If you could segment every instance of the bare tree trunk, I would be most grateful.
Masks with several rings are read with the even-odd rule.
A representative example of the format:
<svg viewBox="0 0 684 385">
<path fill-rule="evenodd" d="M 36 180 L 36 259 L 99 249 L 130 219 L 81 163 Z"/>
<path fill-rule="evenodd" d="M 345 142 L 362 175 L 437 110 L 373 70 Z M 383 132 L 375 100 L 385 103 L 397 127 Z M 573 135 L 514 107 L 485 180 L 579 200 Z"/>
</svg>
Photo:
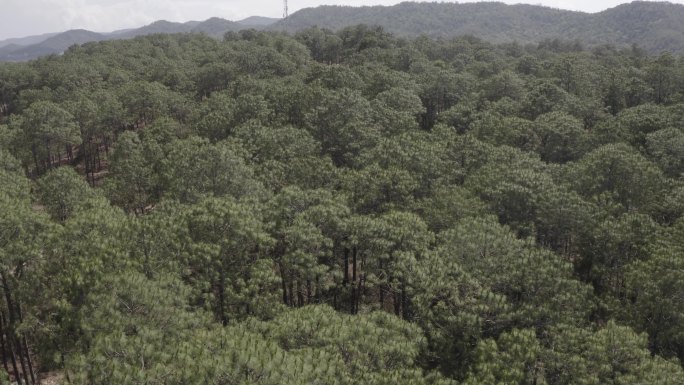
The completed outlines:
<svg viewBox="0 0 684 385">
<path fill-rule="evenodd" d="M 358 304 L 357 297 L 356 282 L 357 284 L 357 247 L 353 247 L 352 254 L 352 275 L 351 298 L 351 304 L 352 302 L 351 311 L 352 314 L 356 314 L 358 309 L 357 304 Z"/>
<path fill-rule="evenodd" d="M 16 349 L 17 354 L 24 378 L 26 383 L 29 384 L 27 373 L 27 369 L 22 350 L 22 347 L 15 333 L 14 328 L 16 322 L 16 318 L 14 310 L 15 308 L 14 302 L 12 299 L 12 294 L 8 282 L 4 273 L 0 273 L 0 277 L 2 280 L 2 284 L 6 300 L 9 318 L 9 325 L 7 334 L 10 346 L 14 345 Z M 16 378 L 19 383 L 19 375 L 17 371 Z"/>
<path fill-rule="evenodd" d="M 47 153 L 47 169 L 51 169 L 52 167 L 52 159 L 49 144 L 49 140 L 46 140 L 45 145 L 45 146 Z"/>
<path fill-rule="evenodd" d="M 4 368 L 8 376 L 10 372 L 7 361 L 6 348 L 4 336 L 4 334 L 3 336 L 4 331 L 1 324 L 0 327 L 0 345 L 1 353 L 0 358 L 2 359 Z"/>
<path fill-rule="evenodd" d="M 283 294 L 283 303 L 288 306 L 290 305 L 288 302 L 288 295 L 287 290 L 286 275 L 284 271 L 284 267 L 283 267 L 282 263 L 279 263 L 279 268 L 281 276 L 281 282 Z"/>
<path fill-rule="evenodd" d="M 21 380 L 18 376 L 19 373 L 16 360 L 11 343 L 8 332 L 5 327 L 5 319 L 4 314 L 0 314 L 0 341 L 2 345 L 2 353 L 3 364 L 8 374 L 10 373 L 7 363 L 5 355 L 6 347 L 9 352 L 15 378 L 18 384 L 21 384 Z M 7 339 L 7 344 L 5 344 L 5 339 Z"/>
<path fill-rule="evenodd" d="M 20 364 L 22 369 L 23 376 L 26 383 L 29 384 L 29 378 L 27 374 L 28 369 L 26 364 L 23 350 L 21 346 L 21 344 L 18 337 L 12 333 L 13 334 L 13 338 L 15 345 L 17 348 L 17 354 L 19 357 Z"/>
<path fill-rule="evenodd" d="M 225 299 L 224 297 L 225 293 L 225 273 L 223 268 L 221 266 L 220 270 L 219 285 L 218 291 L 219 289 L 219 303 L 218 305 L 219 317 L 222 323 L 222 325 L 227 326 L 228 320 L 225 315 L 225 311 L 224 307 Z"/>
<path fill-rule="evenodd" d="M 294 282 L 293 284 L 294 279 L 291 275 L 289 283 L 289 299 L 290 297 L 291 306 L 296 306 L 294 294 Z"/>
<path fill-rule="evenodd" d="M 343 285 L 346 286 L 348 284 L 349 280 L 349 254 L 350 250 L 349 249 L 345 247 L 344 250 L 344 255 L 343 259 L 344 263 L 343 264 L 344 268 L 343 281 Z"/>
<path fill-rule="evenodd" d="M 409 317 L 408 299 L 406 289 L 406 285 L 405 280 L 406 279 L 402 278 L 401 283 L 401 298 L 402 318 L 404 319 L 408 319 Z"/>
<path fill-rule="evenodd" d="M 40 173 L 40 168 L 37 156 L 37 152 L 36 145 L 34 144 L 32 144 L 31 149 L 36 169 L 36 175 Z"/>
<path fill-rule="evenodd" d="M 384 311 L 384 285 L 385 284 L 381 283 L 379 285 L 379 294 L 381 310 L 382 308 Z M 382 272 L 383 265 L 382 263 L 382 259 L 379 259 L 379 271 Z"/>
<path fill-rule="evenodd" d="M 99 153 L 99 149 L 98 147 L 95 151 L 95 153 L 98 165 L 98 171 L 102 169 L 102 167 L 101 158 Z"/>
<path fill-rule="evenodd" d="M 31 379 L 31 383 L 34 384 L 36 383 L 33 365 L 28 346 L 26 335 L 22 334 L 21 342 L 23 343 L 23 348 L 25 352 L 28 365 L 29 372 Z M 21 308 L 21 304 L 17 303 L 17 310 L 20 323 L 23 323 L 23 316 Z"/>
<path fill-rule="evenodd" d="M 297 290 L 298 306 L 300 307 L 304 305 L 304 298 L 301 285 L 301 281 L 299 280 L 298 279 L 296 284 Z"/>
</svg>

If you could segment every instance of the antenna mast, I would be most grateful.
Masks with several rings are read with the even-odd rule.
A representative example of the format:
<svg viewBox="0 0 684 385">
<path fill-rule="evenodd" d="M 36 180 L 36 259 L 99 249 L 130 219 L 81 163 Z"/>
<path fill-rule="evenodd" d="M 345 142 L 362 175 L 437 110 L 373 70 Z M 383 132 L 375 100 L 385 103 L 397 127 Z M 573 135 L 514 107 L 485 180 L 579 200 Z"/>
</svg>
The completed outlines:
<svg viewBox="0 0 684 385">
<path fill-rule="evenodd" d="M 283 18 L 287 18 L 288 16 L 288 1 L 286 0 L 284 0 L 284 9 Z"/>
</svg>

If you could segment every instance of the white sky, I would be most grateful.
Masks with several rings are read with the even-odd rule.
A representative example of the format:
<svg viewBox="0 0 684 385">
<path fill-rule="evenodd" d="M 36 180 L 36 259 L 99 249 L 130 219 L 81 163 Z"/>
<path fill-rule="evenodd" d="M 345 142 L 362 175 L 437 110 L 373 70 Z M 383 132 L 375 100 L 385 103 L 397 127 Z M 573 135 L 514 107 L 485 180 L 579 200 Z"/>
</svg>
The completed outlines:
<svg viewBox="0 0 684 385">
<path fill-rule="evenodd" d="M 172 21 L 204 20 L 214 16 L 232 20 L 238 20 L 255 15 L 281 18 L 283 10 L 282 0 L 0 0 L 0 39 L 56 32 L 79 28 L 100 32 L 107 32 L 119 29 L 139 27 L 161 19 Z M 523 2 L 565 9 L 597 12 L 631 0 L 502 0 L 510 4 Z M 290 14 L 299 9 L 321 5 L 394 5 L 402 0 L 289 0 Z M 684 0 L 670 0 L 676 3 L 684 3 Z M 462 3 L 476 0 L 460 0 Z"/>
</svg>

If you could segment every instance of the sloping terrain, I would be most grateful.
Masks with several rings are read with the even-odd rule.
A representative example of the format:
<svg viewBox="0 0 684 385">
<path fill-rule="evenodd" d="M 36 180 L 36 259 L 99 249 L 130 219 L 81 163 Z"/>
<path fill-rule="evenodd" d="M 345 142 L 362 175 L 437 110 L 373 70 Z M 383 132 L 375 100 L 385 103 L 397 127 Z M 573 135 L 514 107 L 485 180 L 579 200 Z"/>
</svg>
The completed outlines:
<svg viewBox="0 0 684 385">
<path fill-rule="evenodd" d="M 496 43 L 510 42 L 535 43 L 549 39 L 577 40 L 590 45 L 612 44 L 619 46 L 628 46 L 635 44 L 652 53 L 658 53 L 665 50 L 677 53 L 684 52 L 684 6 L 665 2 L 649 2 L 637 1 L 594 14 L 562 10 L 539 6 L 521 4 L 513 5 L 491 2 L 461 4 L 445 3 L 418 3 L 406 2 L 390 7 L 377 6 L 361 7 L 326 6 L 304 9 L 273 25 L 270 29 L 294 32 L 313 26 L 335 30 L 354 25 L 363 24 L 381 26 L 389 32 L 406 37 L 425 35 L 432 37 L 451 37 L 468 34 Z"/>
<path fill-rule="evenodd" d="M 47 34 L 43 34 L 23 37 L 17 38 L 9 38 L 11 39 L 0 40 L 0 48 L 12 45 L 21 46 L 25 46 L 39 43 L 49 38 L 58 34 L 59 33 L 49 33 Z"/>
<path fill-rule="evenodd" d="M 402 37 L 412 37 L 424 35 L 435 38 L 447 38 L 464 35 L 471 35 L 495 43 L 513 42 L 535 44 L 547 40 L 579 41 L 588 46 L 611 44 L 622 48 L 636 45 L 650 53 L 656 54 L 666 50 L 675 53 L 684 53 L 684 6 L 665 2 L 651 2 L 637 1 L 594 14 L 524 4 L 510 5 L 494 2 L 460 4 L 456 3 L 424 3 L 406 2 L 393 6 L 371 6 L 359 7 L 325 6 L 303 9 L 284 19 L 277 19 L 255 16 L 236 22 L 218 18 L 180 23 L 161 20 L 140 28 L 103 34 L 82 30 L 74 30 L 54 35 L 44 35 L 47 39 L 37 42 L 40 37 L 35 36 L 22 39 L 12 39 L 0 42 L 0 61 L 24 61 L 50 54 L 59 54 L 72 45 L 92 41 L 129 38 L 158 33 L 166 34 L 196 32 L 219 38 L 229 31 L 253 28 L 293 33 L 315 26 L 336 31 L 346 27 L 361 24 L 383 27 L 387 31 Z"/>
<path fill-rule="evenodd" d="M 69 47 L 75 44 L 82 44 L 87 42 L 105 40 L 107 35 L 101 34 L 85 30 L 71 30 L 50 37 L 39 43 L 26 46 L 12 45 L 4 47 L 0 50 L 0 61 L 24 61 L 51 54 L 58 54 L 64 51 Z"/>
</svg>

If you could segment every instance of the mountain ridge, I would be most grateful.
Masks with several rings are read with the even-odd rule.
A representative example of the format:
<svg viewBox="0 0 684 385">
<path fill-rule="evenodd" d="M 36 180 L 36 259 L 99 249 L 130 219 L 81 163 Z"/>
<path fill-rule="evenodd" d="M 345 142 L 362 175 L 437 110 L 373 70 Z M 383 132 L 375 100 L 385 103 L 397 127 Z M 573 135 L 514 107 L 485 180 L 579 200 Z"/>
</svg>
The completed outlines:
<svg viewBox="0 0 684 385">
<path fill-rule="evenodd" d="M 174 22 L 159 20 L 139 28 L 100 33 L 83 30 L 73 30 L 57 33 L 10 39 L 0 41 L 0 61 L 24 61 L 51 54 L 59 54 L 71 45 L 94 41 L 134 38 L 138 36 L 160 33 L 202 33 L 219 38 L 227 32 L 251 28 L 294 33 L 313 26 L 334 30 L 360 24 L 379 26 L 396 35 L 406 37 L 424 36 L 443 38 L 471 35 L 493 43 L 516 42 L 526 44 L 537 44 L 543 41 L 558 39 L 579 41 L 588 46 L 609 45 L 624 47 L 636 45 L 653 54 L 669 51 L 677 54 L 684 53 L 684 5 L 662 2 L 633 1 L 596 13 L 588 13 L 527 4 L 508 5 L 500 2 L 458 3 L 427 3 L 405 2 L 392 6 L 323 6 L 302 9 L 283 19 L 254 16 L 236 22 L 216 17 L 202 21 Z"/>
<path fill-rule="evenodd" d="M 56 32 L 50 33 L 15 38 L 11 38 L 0 40 L 0 48 L 2 48 L 10 45 L 25 46 L 39 43 L 45 40 L 50 37 L 57 35 L 60 32 Z"/>
<path fill-rule="evenodd" d="M 354 7 L 340 6 L 325 6 L 303 9 L 267 28 L 291 33 L 314 26 L 335 30 L 354 25 L 364 24 L 381 26 L 387 31 L 400 36 L 411 37 L 422 35 L 440 38 L 448 38 L 463 35 L 472 35 L 494 43 L 516 42 L 521 43 L 535 43 L 553 39 L 578 40 L 587 45 L 605 45 L 628 46 L 636 44 L 651 53 L 659 53 L 663 50 L 679 53 L 684 53 L 684 5 L 665 2 L 634 1 L 596 13 L 589 13 L 525 4 L 508 5 L 500 2 L 456 3 L 426 3 L 404 2 L 391 7 L 377 6 Z"/>
</svg>

